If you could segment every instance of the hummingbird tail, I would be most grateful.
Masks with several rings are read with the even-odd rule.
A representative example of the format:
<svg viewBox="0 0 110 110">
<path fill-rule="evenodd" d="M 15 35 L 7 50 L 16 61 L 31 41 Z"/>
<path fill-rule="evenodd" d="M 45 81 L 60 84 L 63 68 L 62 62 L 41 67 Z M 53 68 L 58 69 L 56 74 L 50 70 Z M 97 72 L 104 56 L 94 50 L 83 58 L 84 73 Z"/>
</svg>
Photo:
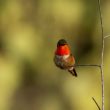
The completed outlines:
<svg viewBox="0 0 110 110">
<path fill-rule="evenodd" d="M 73 69 L 74 74 L 77 78 L 77 74 L 75 69 Z"/>
<path fill-rule="evenodd" d="M 77 77 L 77 74 L 75 68 L 71 69 L 73 70 L 68 70 L 73 76 Z"/>
</svg>

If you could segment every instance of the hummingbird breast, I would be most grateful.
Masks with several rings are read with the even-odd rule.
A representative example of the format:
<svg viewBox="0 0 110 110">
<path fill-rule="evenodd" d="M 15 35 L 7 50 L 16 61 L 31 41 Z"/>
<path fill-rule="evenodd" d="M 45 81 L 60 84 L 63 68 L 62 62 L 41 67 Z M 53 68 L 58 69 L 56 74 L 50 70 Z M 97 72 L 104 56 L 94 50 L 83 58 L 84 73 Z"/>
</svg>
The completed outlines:
<svg viewBox="0 0 110 110">
<path fill-rule="evenodd" d="M 54 60 L 55 63 L 57 67 L 61 68 L 62 69 L 68 69 L 74 66 L 75 62 L 74 58 L 72 54 L 67 55 L 59 56 L 61 55 L 55 55 Z"/>
</svg>

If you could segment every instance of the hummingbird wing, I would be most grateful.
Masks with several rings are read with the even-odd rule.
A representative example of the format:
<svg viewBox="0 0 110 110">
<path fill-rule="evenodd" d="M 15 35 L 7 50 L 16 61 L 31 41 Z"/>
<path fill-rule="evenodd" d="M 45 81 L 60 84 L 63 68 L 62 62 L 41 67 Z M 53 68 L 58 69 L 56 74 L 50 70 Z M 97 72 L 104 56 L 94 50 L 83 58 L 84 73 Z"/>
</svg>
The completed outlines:
<svg viewBox="0 0 110 110">
<path fill-rule="evenodd" d="M 67 58 L 62 60 L 65 60 L 63 61 L 63 65 L 68 69 L 74 66 L 75 62 L 75 60 L 72 54 L 69 54 L 71 55 Z"/>
<path fill-rule="evenodd" d="M 72 54 L 64 61 L 64 65 L 66 69 L 67 68 L 70 73 L 74 76 L 77 77 L 77 73 L 74 67 L 75 63 L 75 60 Z"/>
</svg>

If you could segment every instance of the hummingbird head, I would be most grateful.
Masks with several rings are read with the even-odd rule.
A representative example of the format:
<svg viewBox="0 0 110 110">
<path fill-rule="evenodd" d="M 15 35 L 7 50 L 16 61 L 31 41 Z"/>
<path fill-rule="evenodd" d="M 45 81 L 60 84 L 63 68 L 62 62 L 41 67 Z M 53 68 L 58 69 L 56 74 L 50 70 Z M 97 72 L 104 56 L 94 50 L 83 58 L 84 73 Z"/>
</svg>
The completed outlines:
<svg viewBox="0 0 110 110">
<path fill-rule="evenodd" d="M 62 39 L 60 39 L 57 44 L 57 48 L 55 54 L 58 55 L 62 56 L 65 55 L 69 55 L 70 53 L 70 51 L 68 43 L 67 44 L 66 40 Z"/>
<path fill-rule="evenodd" d="M 67 45 L 67 43 L 65 39 L 60 39 L 57 44 L 57 47 Z"/>
</svg>

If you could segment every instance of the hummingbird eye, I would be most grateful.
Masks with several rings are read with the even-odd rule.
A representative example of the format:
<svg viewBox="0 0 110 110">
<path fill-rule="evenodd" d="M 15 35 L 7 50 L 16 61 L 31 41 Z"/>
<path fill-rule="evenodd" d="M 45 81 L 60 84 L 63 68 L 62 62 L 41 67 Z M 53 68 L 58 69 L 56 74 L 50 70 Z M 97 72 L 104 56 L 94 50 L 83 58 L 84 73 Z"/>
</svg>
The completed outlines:
<svg viewBox="0 0 110 110">
<path fill-rule="evenodd" d="M 57 48 L 58 46 L 62 46 L 66 44 L 67 44 L 66 40 L 62 39 L 60 39 L 57 44 Z"/>
</svg>

